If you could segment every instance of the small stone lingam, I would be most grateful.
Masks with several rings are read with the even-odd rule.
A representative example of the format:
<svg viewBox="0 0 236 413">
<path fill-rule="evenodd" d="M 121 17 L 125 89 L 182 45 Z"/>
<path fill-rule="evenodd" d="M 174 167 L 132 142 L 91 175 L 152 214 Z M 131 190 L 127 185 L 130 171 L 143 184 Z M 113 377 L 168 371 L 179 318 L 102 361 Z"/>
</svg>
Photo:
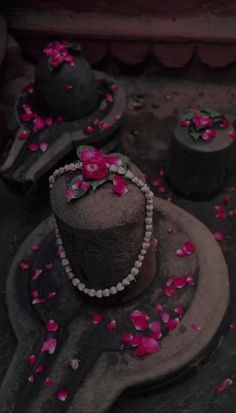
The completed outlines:
<svg viewBox="0 0 236 413">
<path fill-rule="evenodd" d="M 36 69 L 35 84 L 27 86 L 17 98 L 15 106 L 15 115 L 18 127 L 14 135 L 12 143 L 8 142 L 8 146 L 0 160 L 0 173 L 5 183 L 14 190 L 26 192 L 32 185 L 49 172 L 64 159 L 69 160 L 74 158 L 73 149 L 79 145 L 88 143 L 104 149 L 108 152 L 117 145 L 118 137 L 113 135 L 120 125 L 125 106 L 124 94 L 122 90 L 113 79 L 100 72 L 93 71 L 83 56 L 79 44 L 65 41 L 60 42 L 54 41 L 44 48 Z"/>
<path fill-rule="evenodd" d="M 226 182 L 228 165 L 228 157 L 233 143 L 236 139 L 236 132 L 230 119 L 218 111 L 208 108 L 199 110 L 192 110 L 188 113 L 184 114 L 179 121 L 173 134 L 168 156 L 167 172 L 169 181 L 173 188 L 180 192 L 183 196 L 195 199 L 206 199 L 214 197 Z"/>
</svg>

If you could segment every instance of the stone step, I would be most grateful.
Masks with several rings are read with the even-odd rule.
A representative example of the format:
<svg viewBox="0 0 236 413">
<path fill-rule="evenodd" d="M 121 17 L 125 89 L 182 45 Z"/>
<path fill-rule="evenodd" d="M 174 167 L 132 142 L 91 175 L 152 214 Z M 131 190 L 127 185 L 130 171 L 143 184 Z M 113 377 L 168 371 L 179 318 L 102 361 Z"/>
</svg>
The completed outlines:
<svg viewBox="0 0 236 413">
<path fill-rule="evenodd" d="M 8 34 L 7 36 L 7 40 L 4 59 L 3 58 L 2 64 L 0 68 L 0 83 L 1 85 L 6 83 L 13 79 L 23 76 L 23 61 L 20 47 L 13 37 Z"/>
</svg>

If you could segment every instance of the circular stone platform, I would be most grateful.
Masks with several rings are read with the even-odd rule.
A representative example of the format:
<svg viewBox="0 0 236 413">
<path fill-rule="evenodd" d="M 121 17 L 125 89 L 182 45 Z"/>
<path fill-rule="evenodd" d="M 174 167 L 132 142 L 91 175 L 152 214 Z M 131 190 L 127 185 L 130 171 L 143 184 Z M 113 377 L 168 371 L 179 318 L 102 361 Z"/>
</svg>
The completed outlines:
<svg viewBox="0 0 236 413">
<path fill-rule="evenodd" d="M 134 300 L 122 306 L 102 307 L 83 301 L 67 279 L 56 252 L 56 242 L 53 227 L 53 219 L 49 218 L 33 231 L 21 247 L 12 265 L 7 286 L 7 300 L 10 320 L 18 340 L 18 347 L 2 386 L 0 395 L 2 412 L 9 413 L 14 411 L 35 412 L 55 411 L 74 413 L 102 412 L 107 410 L 125 389 L 145 387 L 155 383 L 159 384 L 196 364 L 204 355 L 222 323 L 229 301 L 229 286 L 227 268 L 221 251 L 213 237 L 204 225 L 183 210 L 165 201 L 155 198 L 154 233 L 159 240 L 159 246 L 157 254 L 157 275 L 152 285 L 145 293 Z M 152 321 L 158 320 L 158 313 L 153 309 L 160 303 L 174 317 L 176 306 L 181 305 L 185 312 L 178 328 L 169 332 L 164 326 L 160 352 L 139 358 L 129 346 L 121 346 L 121 336 L 127 332 L 135 333 L 130 321 L 130 312 L 137 309 L 147 313 Z M 194 285 L 178 290 L 175 296 L 168 298 L 162 293 L 168 277 L 187 274 L 193 275 Z M 175 252 L 188 239 L 196 245 L 196 252 L 189 257 L 178 257 Z M 41 344 L 50 337 L 58 338 L 57 346 L 54 355 L 40 352 Z M 44 326 L 51 318 L 59 323 L 61 329 L 56 333 L 48 333 Z M 30 291 L 38 291 L 38 297 L 46 300 L 40 304 L 31 305 Z M 56 394 L 61 388 L 69 391 L 68 397 L 64 403 L 57 399 Z M 81 361 L 76 372 L 68 366 L 68 360 L 77 358 Z M 104 320 L 98 325 L 94 325 L 92 321 L 94 312 L 102 314 Z M 37 362 L 32 368 L 27 365 L 28 355 L 37 354 Z M 116 319 L 116 329 L 108 331 L 107 322 Z M 48 377 L 54 381 L 50 388 L 45 388 L 44 381 Z M 36 268 L 43 270 L 36 280 L 31 280 Z M 42 374 L 36 373 L 37 367 L 42 364 L 46 367 Z M 19 268 L 20 261 L 29 264 L 29 268 Z M 40 251 L 31 251 L 34 244 L 40 244 Z M 201 326 L 200 331 L 194 331 L 192 324 Z M 28 381 L 30 374 L 36 378 L 33 384 Z"/>
<path fill-rule="evenodd" d="M 0 155 L 0 174 L 6 186 L 13 192 L 18 194 L 30 191 L 40 179 L 51 174 L 56 167 L 70 162 L 74 160 L 77 147 L 81 145 L 92 145 L 98 149 L 102 149 L 104 153 L 108 153 L 114 150 L 117 146 L 119 142 L 119 135 L 117 132 L 121 124 L 125 109 L 125 95 L 121 87 L 119 87 L 113 79 L 102 72 L 94 71 L 100 97 L 98 106 L 93 112 L 77 120 L 59 122 L 55 122 L 49 127 L 44 128 L 42 131 L 32 132 L 29 128 L 27 123 L 22 123 L 19 118 L 20 111 L 23 104 L 32 104 L 34 101 L 34 95 L 23 91 L 16 100 L 15 105 L 15 116 L 18 127 L 14 134 L 12 141 L 7 143 L 7 147 L 4 152 Z M 97 120 L 101 120 L 103 126 L 100 127 L 96 126 L 93 133 L 88 133 L 87 128 L 94 124 Z M 28 133 L 27 139 L 18 139 L 22 130 Z M 39 145 L 37 150 L 31 151 L 28 146 L 33 144 Z M 112 96 L 112 102 L 107 102 L 105 98 L 106 95 Z M 46 142 L 46 149 L 40 149 L 40 145 L 45 145 Z"/>
</svg>

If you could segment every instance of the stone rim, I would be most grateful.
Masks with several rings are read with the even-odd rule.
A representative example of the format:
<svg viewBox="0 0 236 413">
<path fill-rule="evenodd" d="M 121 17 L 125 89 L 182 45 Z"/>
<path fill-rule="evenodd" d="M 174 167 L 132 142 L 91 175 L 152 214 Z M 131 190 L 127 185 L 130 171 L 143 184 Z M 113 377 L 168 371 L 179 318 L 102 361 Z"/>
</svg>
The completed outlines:
<svg viewBox="0 0 236 413">
<path fill-rule="evenodd" d="M 182 320 L 181 325 L 187 328 L 184 338 L 179 330 L 172 331 L 163 341 L 161 352 L 148 357 L 137 363 L 129 354 L 125 354 L 121 357 L 115 353 L 111 353 L 119 360 L 110 373 L 106 367 L 107 353 L 101 355 L 91 373 L 86 377 L 83 388 L 79 395 L 76 394 L 68 410 L 72 413 L 79 402 L 85 412 L 95 411 L 99 412 L 107 410 L 111 405 L 124 390 L 130 387 L 130 380 L 132 380 L 132 387 L 142 385 L 144 380 L 139 370 L 145 371 L 145 385 L 167 379 L 174 374 L 179 372 L 198 359 L 206 350 L 219 329 L 229 304 L 229 284 L 227 267 L 220 249 L 209 230 L 195 218 L 179 208 L 165 201 L 155 198 L 154 203 L 155 212 L 167 216 L 171 216 L 172 220 L 178 220 L 179 224 L 186 234 L 191 236 L 192 241 L 198 246 L 201 241 L 201 247 L 198 248 L 199 268 L 199 281 L 194 298 L 188 310 Z M 7 285 L 7 301 L 10 314 L 10 319 L 20 344 L 28 330 L 35 331 L 35 319 L 27 312 L 27 322 L 22 323 L 22 318 L 19 314 L 19 304 L 14 287 L 14 279 L 16 267 L 26 247 L 30 245 L 33 239 L 40 238 L 52 229 L 52 221 L 50 217 L 33 231 L 21 247 L 12 265 Z M 198 333 L 191 330 L 191 324 L 200 321 L 203 329 Z M 7 375 L 9 381 L 13 366 L 17 361 L 17 353 Z M 126 362 L 131 368 L 132 374 L 125 374 Z M 207 301 L 209 292 L 214 295 L 214 303 Z M 2 389 L 6 388 L 7 382 L 5 378 Z M 212 268 L 216 271 L 207 272 L 208 267 Z M 96 385 L 93 381 L 94 376 L 97 380 Z M 94 390 L 91 395 L 91 384 Z M 149 368 L 156 365 L 157 369 Z M 108 396 L 104 398 L 105 391 Z M 209 257 L 206 253 L 210 250 Z"/>
</svg>

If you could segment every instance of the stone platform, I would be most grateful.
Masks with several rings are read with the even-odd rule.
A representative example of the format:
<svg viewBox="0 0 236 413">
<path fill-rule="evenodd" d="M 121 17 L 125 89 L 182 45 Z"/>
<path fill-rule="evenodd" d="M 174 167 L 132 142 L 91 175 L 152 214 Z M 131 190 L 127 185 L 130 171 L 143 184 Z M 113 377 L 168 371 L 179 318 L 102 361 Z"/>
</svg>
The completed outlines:
<svg viewBox="0 0 236 413">
<path fill-rule="evenodd" d="M 85 413 L 106 411 L 123 391 L 131 388 L 140 392 L 140 386 L 158 385 L 189 369 L 204 357 L 221 325 L 229 303 L 229 288 L 227 267 L 219 247 L 207 228 L 196 219 L 181 209 L 165 201 L 155 198 L 155 236 L 160 240 L 157 255 L 157 276 L 149 290 L 135 300 L 121 307 L 100 308 L 89 302 L 83 301 L 68 281 L 56 253 L 56 244 L 51 217 L 36 228 L 22 245 L 12 265 L 7 286 L 7 299 L 10 319 L 18 341 L 18 347 L 1 388 L 1 409 L 2 413 L 19 412 L 81 412 Z M 164 327 L 160 352 L 140 358 L 128 347 L 121 347 L 121 335 L 127 332 L 133 332 L 129 318 L 131 311 L 136 309 L 147 312 L 151 321 L 158 320 L 158 314 L 153 310 L 157 304 L 161 304 L 174 317 L 174 307 L 181 305 L 185 312 L 178 329 L 169 332 Z M 188 275 L 190 272 L 193 276 L 194 286 L 179 290 L 174 297 L 167 298 L 162 292 L 168 278 L 178 275 Z M 188 239 L 196 245 L 196 253 L 187 257 L 178 257 L 175 252 Z M 58 340 L 54 355 L 39 351 L 42 343 L 51 336 Z M 59 333 L 46 333 L 45 324 L 52 319 L 59 323 Z M 38 291 L 39 297 L 47 299 L 43 303 L 32 305 L 31 291 Z M 67 389 L 69 393 L 67 400 L 63 403 L 55 397 L 60 389 Z M 75 371 L 68 366 L 68 361 L 76 358 L 80 360 L 78 370 Z M 103 317 L 102 323 L 95 326 L 92 321 L 94 313 L 100 313 Z M 37 355 L 37 363 L 32 367 L 28 367 L 27 360 L 31 354 Z M 37 280 L 32 280 L 32 274 L 37 267 L 43 270 Z M 116 329 L 109 331 L 106 326 L 110 320 L 116 320 Z M 49 389 L 44 386 L 45 378 L 52 378 L 53 384 Z M 46 366 L 42 374 L 35 372 L 39 365 Z M 29 264 L 29 268 L 23 269 L 18 267 L 21 262 Z M 32 251 L 32 245 L 40 245 L 39 251 Z M 33 374 L 36 382 L 31 383 L 27 380 Z M 200 325 L 200 331 L 193 330 L 192 325 Z"/>
</svg>

